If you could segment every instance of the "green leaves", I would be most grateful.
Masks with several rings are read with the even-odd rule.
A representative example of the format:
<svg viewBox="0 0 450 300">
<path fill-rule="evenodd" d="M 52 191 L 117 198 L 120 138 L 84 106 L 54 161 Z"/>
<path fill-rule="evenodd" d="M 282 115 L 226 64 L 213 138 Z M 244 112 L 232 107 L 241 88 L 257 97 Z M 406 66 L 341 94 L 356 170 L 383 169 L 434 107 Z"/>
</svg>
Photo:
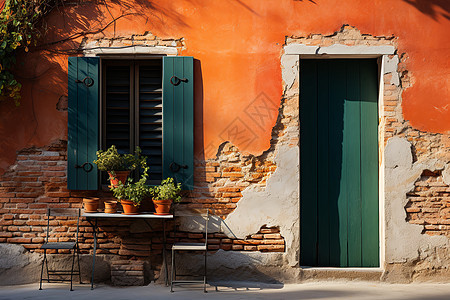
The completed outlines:
<svg viewBox="0 0 450 300">
<path fill-rule="evenodd" d="M 0 100 L 13 99 L 18 106 L 20 97 L 21 84 L 15 80 L 12 70 L 16 62 L 15 57 L 16 53 L 23 50 L 28 51 L 28 45 L 31 44 L 32 40 L 38 37 L 39 33 L 35 26 L 48 7 L 51 0 L 38 0 L 34 1 L 24 0 L 6 0 L 4 7 L 0 14 L 0 69 L 0 78 L 6 78 L 0 86 Z"/>
<path fill-rule="evenodd" d="M 141 155 L 141 148 L 137 147 L 134 155 L 132 154 L 119 154 L 117 149 L 115 145 L 113 145 L 106 151 L 101 150 L 97 151 L 97 160 L 94 160 L 94 162 L 97 166 L 99 170 L 104 171 L 120 171 L 133 170 L 139 167 L 145 167 L 147 162 L 147 158 Z"/>
<path fill-rule="evenodd" d="M 155 186 L 153 192 L 153 199 L 158 200 L 166 200 L 171 199 L 175 202 L 180 202 L 181 198 L 180 194 L 181 190 L 181 183 L 175 184 L 174 179 L 170 177 L 166 178 L 168 179 L 163 180 L 159 186 Z"/>
<path fill-rule="evenodd" d="M 148 168 L 146 165 L 143 170 L 143 174 L 141 176 L 139 181 L 133 183 L 133 179 L 129 178 L 127 180 L 125 183 L 120 183 L 119 185 L 110 187 L 112 192 L 113 190 L 113 194 L 119 201 L 124 200 L 128 200 L 133 202 L 135 206 L 139 205 L 144 198 L 152 194 L 154 188 L 146 185 L 148 177 Z"/>
</svg>

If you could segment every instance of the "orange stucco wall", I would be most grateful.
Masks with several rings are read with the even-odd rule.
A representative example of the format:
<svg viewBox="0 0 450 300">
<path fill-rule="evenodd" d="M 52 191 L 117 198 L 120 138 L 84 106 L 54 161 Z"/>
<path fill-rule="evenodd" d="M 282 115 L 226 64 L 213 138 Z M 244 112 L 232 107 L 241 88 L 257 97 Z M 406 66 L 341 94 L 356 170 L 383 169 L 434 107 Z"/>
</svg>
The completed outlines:
<svg viewBox="0 0 450 300">
<path fill-rule="evenodd" d="M 280 62 L 285 36 L 305 36 L 312 33 L 331 34 L 336 31 L 344 24 L 355 26 L 364 34 L 398 37 L 399 53 L 407 53 L 406 67 L 413 77 L 413 85 L 403 93 L 403 116 L 413 127 L 425 131 L 445 133 L 450 131 L 449 87 L 450 83 L 450 5 L 443 1 L 411 0 L 316 0 L 312 1 L 276 0 L 228 0 L 222 1 L 200 0 L 178 0 L 174 1 L 158 0 L 128 0 L 124 1 L 108 1 L 108 8 L 94 3 L 66 7 L 64 16 L 55 11 L 48 19 L 49 31 L 41 44 L 62 39 L 79 32 L 103 27 L 114 18 L 127 13 L 101 33 L 108 37 L 141 34 L 148 31 L 161 38 L 184 38 L 186 49 L 180 54 L 192 56 L 201 62 L 202 91 L 201 99 L 202 107 L 203 124 L 196 123 L 196 153 L 204 152 L 206 157 L 215 155 L 218 147 L 224 140 L 230 140 L 244 152 L 258 154 L 269 147 L 271 132 L 278 113 L 277 109 L 282 97 L 282 83 Z M 42 146 L 67 136 L 67 113 L 56 110 L 56 105 L 60 96 L 67 94 L 67 55 L 34 51 L 20 57 L 17 73 L 23 84 L 22 105 L 16 109 L 12 103 L 0 103 L 0 172 L 8 167 L 15 159 L 16 151 L 33 145 Z M 257 123 L 246 112 L 257 99 L 262 99 L 273 109 Z M 46 48 L 64 50 L 77 49 L 82 37 Z"/>
</svg>

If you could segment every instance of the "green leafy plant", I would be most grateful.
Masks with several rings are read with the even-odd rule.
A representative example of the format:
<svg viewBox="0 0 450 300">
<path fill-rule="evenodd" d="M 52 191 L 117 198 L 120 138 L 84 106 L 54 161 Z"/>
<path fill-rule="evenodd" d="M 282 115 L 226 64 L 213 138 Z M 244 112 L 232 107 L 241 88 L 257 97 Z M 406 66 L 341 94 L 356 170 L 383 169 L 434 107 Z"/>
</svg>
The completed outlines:
<svg viewBox="0 0 450 300">
<path fill-rule="evenodd" d="M 129 178 L 127 180 L 125 183 L 119 183 L 119 185 L 111 187 L 111 191 L 113 191 L 114 197 L 118 199 L 119 203 L 122 200 L 128 200 L 133 202 L 136 207 L 141 203 L 143 199 L 153 193 L 153 187 L 147 186 L 146 184 L 148 177 L 148 167 L 145 167 L 143 173 L 140 178 L 138 182 L 133 182 L 133 179 Z"/>
<path fill-rule="evenodd" d="M 19 104 L 21 85 L 16 79 L 12 71 L 13 68 L 16 63 L 16 54 L 20 51 L 28 52 L 30 46 L 35 46 L 37 38 L 40 36 L 40 32 L 37 28 L 40 21 L 46 15 L 55 7 L 65 0 L 6 0 L 0 15 L 0 100 L 13 99 L 18 106 Z"/>
<path fill-rule="evenodd" d="M 181 193 L 181 183 L 175 184 L 174 179 L 170 177 L 168 177 L 168 178 L 162 181 L 160 185 L 154 187 L 152 192 L 152 196 L 154 200 L 166 200 L 171 199 L 175 202 L 180 202 L 181 200 L 180 191 Z"/>
<path fill-rule="evenodd" d="M 117 149 L 115 145 L 113 145 L 105 151 L 101 150 L 97 151 L 97 160 L 94 160 L 94 162 L 97 166 L 99 170 L 104 171 L 124 171 L 133 170 L 139 167 L 145 168 L 147 165 L 147 157 L 141 155 L 141 148 L 137 147 L 134 155 L 132 154 L 119 154 Z"/>
</svg>

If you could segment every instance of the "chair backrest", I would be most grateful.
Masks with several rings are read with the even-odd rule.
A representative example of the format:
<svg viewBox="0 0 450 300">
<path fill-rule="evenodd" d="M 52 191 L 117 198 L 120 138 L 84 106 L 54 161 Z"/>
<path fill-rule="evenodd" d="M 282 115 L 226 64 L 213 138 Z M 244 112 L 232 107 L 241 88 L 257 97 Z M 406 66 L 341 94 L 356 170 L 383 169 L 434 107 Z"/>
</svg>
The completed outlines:
<svg viewBox="0 0 450 300">
<path fill-rule="evenodd" d="M 176 235 L 178 229 L 178 225 L 184 229 L 189 232 L 200 232 L 205 233 L 205 244 L 207 244 L 208 238 L 208 231 L 210 216 L 210 209 L 189 209 L 179 207 L 174 211 L 175 224 L 174 234 Z"/>
<path fill-rule="evenodd" d="M 54 218 L 51 217 L 66 217 L 70 219 L 76 219 L 76 225 L 75 242 L 78 242 L 79 225 L 79 221 L 81 214 L 81 209 L 77 209 L 71 208 L 73 209 L 65 208 L 48 208 L 47 211 L 47 226 L 46 241 L 44 242 L 48 243 L 50 232 L 50 220 Z"/>
</svg>

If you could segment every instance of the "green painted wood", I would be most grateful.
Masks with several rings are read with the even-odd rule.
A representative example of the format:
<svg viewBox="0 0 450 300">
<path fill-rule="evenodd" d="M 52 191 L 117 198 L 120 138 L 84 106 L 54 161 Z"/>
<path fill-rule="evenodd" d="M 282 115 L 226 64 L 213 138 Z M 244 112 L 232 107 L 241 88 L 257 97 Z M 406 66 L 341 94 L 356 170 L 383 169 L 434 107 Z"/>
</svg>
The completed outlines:
<svg viewBox="0 0 450 300">
<path fill-rule="evenodd" d="M 345 172 L 345 162 L 348 156 L 343 150 L 344 142 L 344 122 L 346 87 L 346 64 L 341 60 L 330 60 L 330 71 L 329 75 L 330 89 L 330 97 L 329 101 L 330 105 L 329 111 L 334 113 L 330 114 L 329 133 L 330 140 L 329 145 L 331 159 L 330 160 L 330 174 L 329 178 L 330 198 L 330 235 L 331 239 L 330 244 L 330 266 L 339 266 L 343 267 L 347 265 L 347 205 L 348 205 L 346 196 L 347 192 L 347 172 Z"/>
<path fill-rule="evenodd" d="M 302 266 L 317 266 L 317 161 L 317 65 L 314 61 L 308 60 L 302 60 L 300 71 L 301 82 L 300 89 L 300 136 L 301 140 L 300 155 L 300 187 L 301 191 L 300 196 L 300 210 L 301 234 L 300 238 L 301 244 L 301 249 L 300 262 Z"/>
<path fill-rule="evenodd" d="M 347 249 L 348 253 L 346 266 L 355 267 L 361 266 L 361 184 L 360 180 L 361 176 L 361 149 L 360 104 L 359 61 L 350 60 L 346 62 L 346 98 L 344 104 L 344 131 L 343 135 L 344 139 L 344 147 L 343 152 L 346 154 L 345 165 L 343 165 L 343 172 L 346 172 L 346 192 L 345 199 L 347 203 Z"/>
<path fill-rule="evenodd" d="M 378 216 L 378 181 L 377 106 L 377 66 L 375 60 L 302 60 L 300 65 L 300 113 L 301 155 L 300 164 L 301 184 L 300 214 L 301 218 L 301 264 L 315 266 L 360 267 L 375 267 L 379 265 Z"/>
<path fill-rule="evenodd" d="M 174 97 L 175 99 L 174 90 L 174 86 L 170 82 L 171 77 L 174 75 L 174 59 L 164 57 L 163 60 L 163 179 L 168 177 L 173 176 L 172 172 L 168 166 L 174 161 L 174 154 L 173 156 L 174 148 L 174 111 L 173 113 L 174 105 Z"/>
<path fill-rule="evenodd" d="M 360 85 L 365 88 L 361 90 L 361 129 L 362 133 L 361 138 L 361 188 L 363 197 L 362 206 L 362 265 L 369 267 L 379 267 L 379 223 L 378 180 L 379 176 L 378 169 L 378 138 L 377 134 L 378 124 L 378 105 L 377 101 L 378 95 L 377 76 L 378 66 L 374 60 L 364 60 L 361 64 Z"/>
<path fill-rule="evenodd" d="M 184 190 L 189 190 L 193 189 L 194 182 L 193 177 L 194 170 L 193 153 L 194 149 L 193 124 L 194 119 L 193 106 L 194 88 L 193 57 L 164 57 L 163 60 L 163 178 L 172 177 L 176 178 L 177 182 L 181 182 Z M 174 86 L 170 81 L 173 75 L 181 79 L 187 79 Z M 169 166 L 173 163 L 183 166 L 178 172 L 174 172 Z"/>
<path fill-rule="evenodd" d="M 184 154 L 183 159 L 184 163 L 187 167 L 187 169 L 182 169 L 183 175 L 184 188 L 191 191 L 194 187 L 194 117 L 194 61 L 192 57 L 188 58 L 184 59 L 183 63 L 184 65 L 184 74 L 191 78 L 190 84 L 184 85 L 184 93 L 189 96 L 185 98 L 184 102 L 183 117 L 184 123 L 183 130 L 184 144 L 189 146 L 184 147 L 183 155 Z"/>
<path fill-rule="evenodd" d="M 338 266 L 340 259 L 339 221 L 338 208 L 338 204 L 337 200 L 339 196 L 340 190 L 341 167 L 342 161 L 342 147 L 336 146 L 342 144 L 342 136 L 343 126 L 342 122 L 343 106 L 343 100 L 335 97 L 337 89 L 343 84 L 334 78 L 340 74 L 335 74 L 335 67 L 332 61 L 326 61 L 329 65 L 329 72 L 327 76 L 327 81 L 329 82 L 328 117 L 328 132 L 327 136 L 328 140 L 328 159 L 329 163 L 328 168 L 328 177 L 327 184 L 324 188 L 328 189 L 329 221 L 328 220 L 329 230 L 329 264 L 324 266 Z"/>
<path fill-rule="evenodd" d="M 78 120 L 77 116 L 78 106 L 78 88 L 76 83 L 78 71 L 78 62 L 77 57 L 69 57 L 68 62 L 68 147 L 67 153 L 68 151 L 67 182 L 67 189 L 76 189 L 78 184 L 77 169 L 72 166 L 76 166 L 77 155 L 76 157 L 78 134 Z"/>
<path fill-rule="evenodd" d="M 318 184 L 322 187 L 317 190 L 318 209 L 320 212 L 318 215 L 318 228 L 317 237 L 318 241 L 317 245 L 318 249 L 318 266 L 328 266 L 330 263 L 330 215 L 329 190 L 328 186 L 329 182 L 329 166 L 330 162 L 329 157 L 329 117 L 330 117 L 329 102 L 329 61 L 327 60 L 316 61 L 317 65 L 317 94 L 318 112 L 319 116 L 318 121 L 318 145 L 317 150 L 319 159 L 317 163 L 318 173 Z"/>
<path fill-rule="evenodd" d="M 68 166 L 67 170 L 68 177 L 67 181 L 68 189 L 77 190 L 94 190 L 98 189 L 98 173 L 97 168 L 93 161 L 96 157 L 96 151 L 98 150 L 99 134 L 99 58 L 75 57 L 69 57 L 68 66 Z M 79 80 L 83 81 L 87 77 L 93 78 L 93 85 L 89 87 L 82 83 L 75 81 Z M 81 166 L 86 163 L 91 163 L 92 169 L 89 173 L 84 169 L 76 166 Z"/>
</svg>

